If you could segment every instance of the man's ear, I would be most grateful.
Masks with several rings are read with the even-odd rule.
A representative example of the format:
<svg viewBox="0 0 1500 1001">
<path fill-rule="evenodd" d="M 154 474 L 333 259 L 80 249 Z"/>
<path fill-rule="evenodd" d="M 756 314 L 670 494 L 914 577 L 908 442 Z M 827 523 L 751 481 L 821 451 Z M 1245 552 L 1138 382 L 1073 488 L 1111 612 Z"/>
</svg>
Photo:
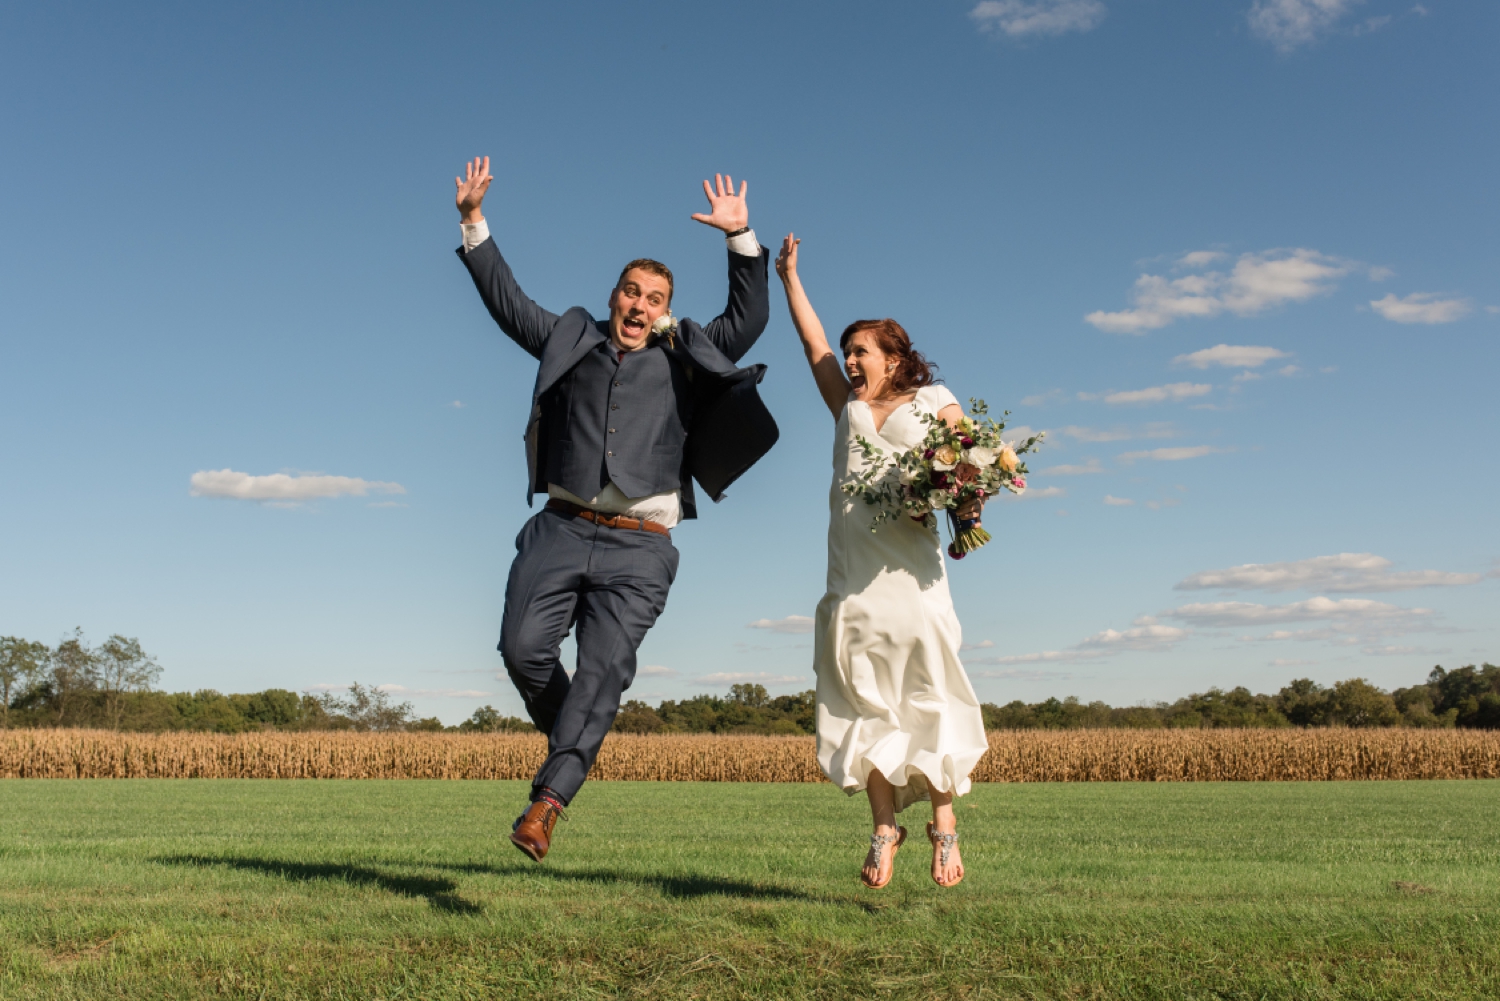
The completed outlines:
<svg viewBox="0 0 1500 1001">
<path fill-rule="evenodd" d="M 607 304 L 609 309 L 612 311 L 616 308 L 616 302 L 619 292 L 618 286 L 611 290 Z"/>
</svg>

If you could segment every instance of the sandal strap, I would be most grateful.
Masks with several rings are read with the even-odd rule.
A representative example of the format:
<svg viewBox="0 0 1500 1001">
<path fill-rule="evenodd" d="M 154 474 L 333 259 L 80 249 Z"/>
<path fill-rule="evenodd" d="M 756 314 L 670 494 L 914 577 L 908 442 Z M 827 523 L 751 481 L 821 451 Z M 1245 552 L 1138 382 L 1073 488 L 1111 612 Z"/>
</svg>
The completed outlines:
<svg viewBox="0 0 1500 1001">
<path fill-rule="evenodd" d="M 934 843 L 940 846 L 940 865 L 946 869 L 953 849 L 959 840 L 958 832 L 946 833 L 933 831 L 931 836 Z"/>
</svg>

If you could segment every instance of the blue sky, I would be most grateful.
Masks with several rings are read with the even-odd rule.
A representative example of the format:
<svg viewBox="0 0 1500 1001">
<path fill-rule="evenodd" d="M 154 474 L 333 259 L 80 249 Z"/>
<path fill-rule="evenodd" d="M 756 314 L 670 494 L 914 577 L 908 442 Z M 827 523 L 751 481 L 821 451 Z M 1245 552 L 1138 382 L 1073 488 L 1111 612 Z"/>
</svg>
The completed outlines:
<svg viewBox="0 0 1500 1001">
<path fill-rule="evenodd" d="M 1432 666 L 1500 659 L 1495 374 L 1500 369 L 1499 6 L 1482 2 L 1355 0 L 1012 0 L 942 3 L 498 4 L 462 11 L 389 5 L 10 5 L 0 16 L 3 152 L 0 156 L 0 632 L 55 642 L 68 629 L 139 636 L 174 690 L 381 684 L 453 723 L 483 703 L 521 712 L 494 650 L 506 570 L 525 508 L 521 440 L 534 364 L 491 325 L 458 261 L 451 179 L 471 155 L 494 157 L 487 217 L 529 294 L 556 311 L 578 303 L 600 312 L 622 261 L 653 255 L 678 273 L 677 313 L 708 320 L 724 302 L 723 241 L 689 219 L 715 170 L 750 180 L 751 222 L 766 245 L 795 228 L 809 292 L 829 328 L 886 314 L 902 321 L 960 398 L 979 396 L 1049 436 L 1026 497 L 987 512 L 996 543 L 951 570 L 976 690 L 988 701 L 1072 694 L 1126 704 L 1237 683 L 1272 692 L 1294 676 L 1412 684 Z M 778 692 L 811 687 L 809 616 L 822 593 L 831 431 L 775 286 L 772 324 L 747 360 L 771 366 L 763 391 L 783 430 L 780 445 L 718 504 L 676 533 L 682 569 L 631 696 L 657 701 L 759 680 Z M 275 473 L 291 476 L 289 501 L 237 500 L 213 493 Z"/>
</svg>

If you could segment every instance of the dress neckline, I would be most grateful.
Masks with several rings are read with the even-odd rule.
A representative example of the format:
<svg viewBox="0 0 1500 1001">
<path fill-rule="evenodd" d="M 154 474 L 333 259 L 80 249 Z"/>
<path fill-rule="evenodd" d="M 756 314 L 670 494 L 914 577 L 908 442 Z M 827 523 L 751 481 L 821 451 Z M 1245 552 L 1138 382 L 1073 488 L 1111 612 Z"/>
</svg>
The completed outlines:
<svg viewBox="0 0 1500 1001">
<path fill-rule="evenodd" d="M 870 423 L 877 436 L 881 436 L 885 425 L 896 413 L 906 407 L 914 407 L 920 393 L 920 388 L 912 394 L 912 398 L 891 408 L 886 414 L 884 421 L 876 423 L 874 410 L 867 401 L 859 400 L 851 397 L 849 405 L 857 403 L 864 406 L 870 417 Z"/>
</svg>

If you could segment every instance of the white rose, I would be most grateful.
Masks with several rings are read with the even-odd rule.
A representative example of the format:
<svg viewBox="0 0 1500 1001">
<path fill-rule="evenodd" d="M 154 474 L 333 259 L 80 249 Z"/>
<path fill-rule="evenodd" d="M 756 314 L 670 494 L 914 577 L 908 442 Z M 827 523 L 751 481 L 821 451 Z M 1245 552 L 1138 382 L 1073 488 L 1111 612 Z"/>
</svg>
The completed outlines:
<svg viewBox="0 0 1500 1001">
<path fill-rule="evenodd" d="M 997 453 L 995 449 L 981 446 L 974 446 L 963 451 L 963 457 L 964 461 L 979 468 L 983 468 L 992 464 L 996 461 Z"/>
<path fill-rule="evenodd" d="M 938 510 L 946 508 L 951 497 L 945 490 L 934 490 L 928 494 L 927 501 L 933 509 Z"/>
<path fill-rule="evenodd" d="M 665 333 L 671 330 L 675 329 L 676 323 L 675 319 L 670 312 L 656 319 L 651 330 L 658 334 Z"/>
</svg>

